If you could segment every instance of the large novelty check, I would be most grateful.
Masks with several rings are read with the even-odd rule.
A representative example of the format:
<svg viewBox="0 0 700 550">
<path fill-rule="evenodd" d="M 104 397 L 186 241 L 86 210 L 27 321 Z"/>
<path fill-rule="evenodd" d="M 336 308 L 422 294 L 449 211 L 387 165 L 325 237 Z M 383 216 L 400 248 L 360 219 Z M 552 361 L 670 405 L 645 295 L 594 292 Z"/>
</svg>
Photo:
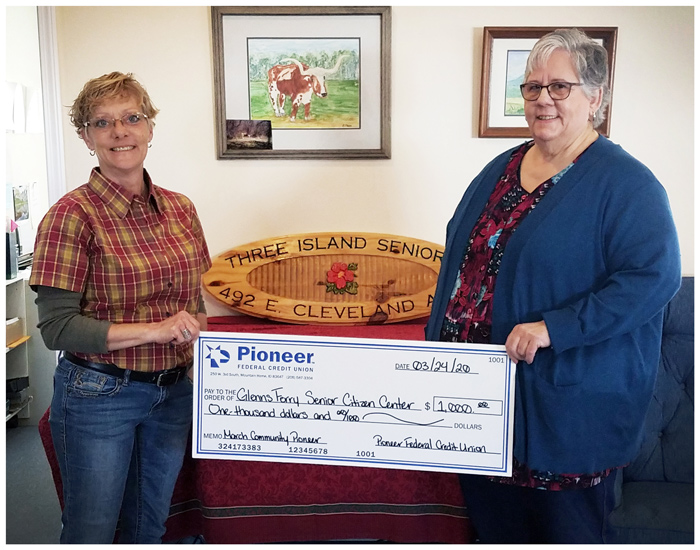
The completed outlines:
<svg viewBox="0 0 700 550">
<path fill-rule="evenodd" d="M 503 476 L 511 474 L 513 410 L 515 367 L 502 346 L 410 341 L 202 332 L 195 347 L 193 457 L 201 458 L 360 466 Z"/>
</svg>

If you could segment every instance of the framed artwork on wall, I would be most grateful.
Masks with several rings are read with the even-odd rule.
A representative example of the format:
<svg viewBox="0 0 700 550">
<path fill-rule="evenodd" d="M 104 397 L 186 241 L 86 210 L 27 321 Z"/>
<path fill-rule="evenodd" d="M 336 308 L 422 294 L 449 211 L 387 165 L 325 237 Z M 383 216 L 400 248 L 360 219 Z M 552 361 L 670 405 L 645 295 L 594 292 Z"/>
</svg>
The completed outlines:
<svg viewBox="0 0 700 550">
<path fill-rule="evenodd" d="M 217 155 L 219 159 L 262 158 L 306 158 L 390 158 L 391 7 L 216 7 L 211 7 L 212 27 Z M 268 121 L 271 134 L 263 147 L 263 136 L 241 134 L 244 130 L 261 126 L 254 121 Z"/>
<path fill-rule="evenodd" d="M 539 38 L 550 32 L 563 27 L 485 27 L 483 38 L 481 87 L 479 117 L 479 137 L 529 137 L 529 132 L 524 115 L 524 101 L 520 93 L 519 85 L 523 82 L 525 64 L 530 51 Z M 609 85 L 612 93 L 617 33 L 617 27 L 577 27 L 602 45 L 608 51 Z M 602 135 L 609 137 L 610 122 L 612 110 L 612 94 L 611 101 L 607 108 L 605 121 L 597 129 Z"/>
</svg>

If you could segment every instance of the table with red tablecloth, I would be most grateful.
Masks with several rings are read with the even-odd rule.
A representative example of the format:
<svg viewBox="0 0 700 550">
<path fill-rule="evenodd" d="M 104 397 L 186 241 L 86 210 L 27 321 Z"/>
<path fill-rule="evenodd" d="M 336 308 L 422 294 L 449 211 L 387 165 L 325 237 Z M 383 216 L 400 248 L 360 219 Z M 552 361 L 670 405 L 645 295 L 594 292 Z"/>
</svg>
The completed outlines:
<svg viewBox="0 0 700 550">
<path fill-rule="evenodd" d="M 199 534 L 203 535 L 207 543 L 269 543 L 348 540 L 380 540 L 401 543 L 465 543 L 473 541 L 474 533 L 466 514 L 457 474 L 360 467 L 198 459 L 187 456 L 174 493 L 164 542 Z M 360 326 L 294 325 L 244 316 L 209 317 L 208 331 L 221 332 L 261 333 L 412 340 L 424 340 L 425 319 L 384 325 Z M 60 496 L 60 478 L 53 458 L 52 468 Z M 46 446 L 47 429 L 44 417 L 44 429 L 40 428 Z"/>
</svg>

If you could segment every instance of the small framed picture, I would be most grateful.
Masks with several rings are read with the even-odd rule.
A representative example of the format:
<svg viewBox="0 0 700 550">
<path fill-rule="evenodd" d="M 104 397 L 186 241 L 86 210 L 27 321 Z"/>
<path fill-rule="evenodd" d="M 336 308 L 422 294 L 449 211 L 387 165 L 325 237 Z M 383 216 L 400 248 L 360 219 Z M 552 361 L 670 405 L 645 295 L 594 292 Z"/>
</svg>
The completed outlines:
<svg viewBox="0 0 700 550">
<path fill-rule="evenodd" d="M 227 149 L 253 150 L 267 150 L 272 149 L 272 140 L 271 121 L 267 120 L 226 120 L 226 145 Z"/>
<path fill-rule="evenodd" d="M 523 82 L 526 61 L 532 48 L 539 38 L 561 27 L 485 27 L 483 39 L 481 87 L 479 118 L 479 137 L 530 137 L 524 114 L 524 100 L 521 95 L 519 87 Z M 611 93 L 613 88 L 617 27 L 577 27 L 593 39 L 599 41 L 608 53 L 609 83 Z M 607 108 L 605 120 L 597 130 L 608 138 L 612 108 L 612 95 L 611 101 Z"/>
</svg>

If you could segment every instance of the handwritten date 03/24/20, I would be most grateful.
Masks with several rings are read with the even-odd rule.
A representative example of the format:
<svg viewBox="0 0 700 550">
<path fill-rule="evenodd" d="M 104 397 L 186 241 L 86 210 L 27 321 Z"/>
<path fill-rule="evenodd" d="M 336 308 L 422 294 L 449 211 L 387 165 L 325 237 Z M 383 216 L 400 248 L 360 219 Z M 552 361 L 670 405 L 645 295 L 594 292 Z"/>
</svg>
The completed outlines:
<svg viewBox="0 0 700 550">
<path fill-rule="evenodd" d="M 471 366 L 465 363 L 458 362 L 456 357 L 451 362 L 448 360 L 443 361 L 433 357 L 430 362 L 417 360 L 412 362 L 412 364 L 404 363 L 396 363 L 396 370 L 409 370 L 434 372 L 457 373 L 469 374 L 473 372 Z M 505 364 L 505 356 L 489 356 L 489 363 L 498 363 Z"/>
</svg>

